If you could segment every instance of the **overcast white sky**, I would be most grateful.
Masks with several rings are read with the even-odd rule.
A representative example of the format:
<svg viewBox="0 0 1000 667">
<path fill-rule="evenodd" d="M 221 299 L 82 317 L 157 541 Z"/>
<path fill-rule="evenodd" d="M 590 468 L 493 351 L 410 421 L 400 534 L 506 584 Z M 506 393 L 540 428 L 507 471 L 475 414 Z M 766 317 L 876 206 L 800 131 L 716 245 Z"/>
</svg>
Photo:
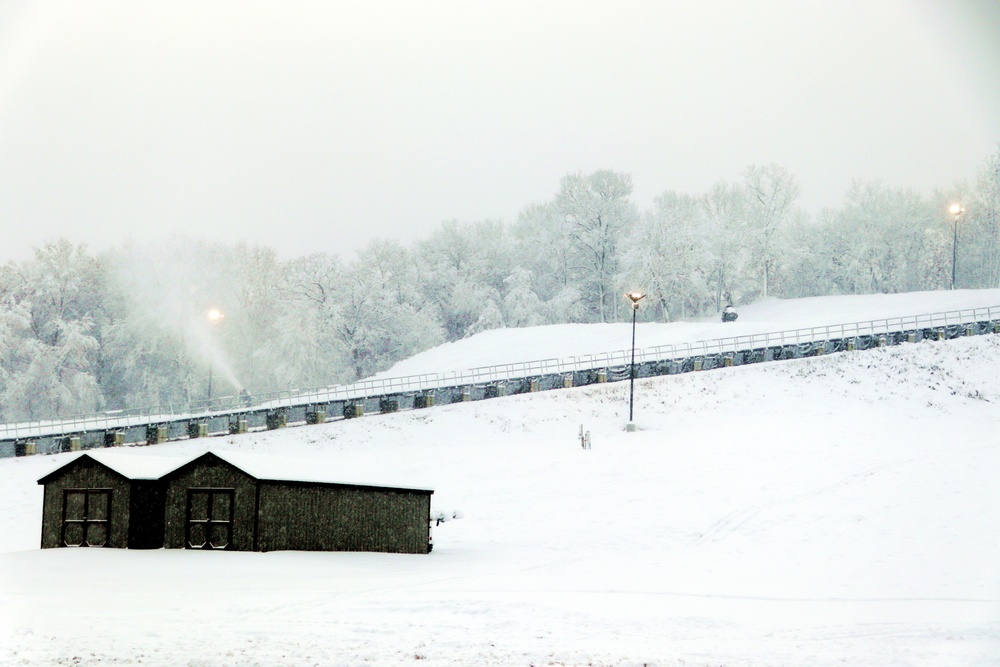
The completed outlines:
<svg viewBox="0 0 1000 667">
<path fill-rule="evenodd" d="M 1000 4 L 995 0 L 584 1 L 216 2 L 4 1 L 0 7 L 0 260 L 26 258 L 44 240 L 64 236 L 100 250 L 127 238 L 142 242 L 174 233 L 272 244 L 286 257 L 319 250 L 349 256 L 376 236 L 412 242 L 446 219 L 514 221 L 524 205 L 552 198 L 564 174 L 607 168 L 632 173 L 641 210 L 666 189 L 699 194 L 719 179 L 736 179 L 748 164 L 779 163 L 796 175 L 802 186 L 801 206 L 810 213 L 839 204 L 847 185 L 854 177 L 927 191 L 973 177 L 987 156 L 1000 149 Z"/>
</svg>

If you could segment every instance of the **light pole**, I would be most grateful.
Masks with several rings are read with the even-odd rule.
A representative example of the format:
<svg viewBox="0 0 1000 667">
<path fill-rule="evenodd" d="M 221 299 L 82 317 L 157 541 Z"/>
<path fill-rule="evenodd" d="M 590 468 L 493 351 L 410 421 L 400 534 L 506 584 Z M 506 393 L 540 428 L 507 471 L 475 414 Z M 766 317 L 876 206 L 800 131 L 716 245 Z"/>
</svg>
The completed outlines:
<svg viewBox="0 0 1000 667">
<path fill-rule="evenodd" d="M 957 233 L 959 217 L 967 210 L 959 203 L 954 203 L 949 206 L 949 211 L 953 216 L 954 231 L 953 232 L 953 260 L 952 265 L 951 288 L 953 291 L 955 289 L 956 277 L 957 253 Z"/>
<path fill-rule="evenodd" d="M 633 420 L 634 378 L 635 380 L 635 346 L 636 316 L 639 303 L 646 295 L 642 292 L 634 291 L 624 295 L 632 301 L 632 310 L 633 314 L 632 321 L 632 345 L 630 371 L 630 388 L 629 411 L 629 420 L 626 428 L 628 432 L 635 431 L 635 424 Z"/>
<path fill-rule="evenodd" d="M 218 323 L 224 318 L 224 314 L 216 308 L 213 308 L 208 311 L 207 315 L 210 325 L 211 336 L 210 363 L 208 382 L 208 401 L 211 405 L 214 362 L 215 333 Z"/>
</svg>

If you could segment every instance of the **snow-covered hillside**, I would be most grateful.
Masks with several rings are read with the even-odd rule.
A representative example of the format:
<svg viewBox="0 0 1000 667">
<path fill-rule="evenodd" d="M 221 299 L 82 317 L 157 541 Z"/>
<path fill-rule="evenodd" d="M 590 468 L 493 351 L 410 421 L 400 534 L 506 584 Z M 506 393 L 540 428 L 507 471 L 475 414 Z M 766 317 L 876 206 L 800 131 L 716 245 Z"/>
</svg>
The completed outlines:
<svg viewBox="0 0 1000 667">
<path fill-rule="evenodd" d="M 958 310 L 1000 306 L 1000 289 L 892 294 L 833 296 L 791 300 L 770 299 L 740 308 L 738 321 L 724 324 L 718 318 L 670 323 L 641 323 L 636 326 L 636 347 L 640 348 L 687 343 L 731 337 L 885 319 Z M 392 368 L 373 377 L 382 378 L 466 370 L 485 366 L 613 352 L 631 348 L 631 322 L 603 324 L 556 325 L 487 331 L 456 342 L 444 344 L 395 364 Z"/>
<path fill-rule="evenodd" d="M 42 495 L 35 481 L 71 454 L 0 460 L 0 664 L 299 665 L 811 665 L 995 665 L 1000 663 L 1000 514 L 996 485 L 1000 461 L 1000 337 L 984 336 L 636 381 L 636 433 L 627 433 L 628 383 L 597 385 L 263 433 L 129 450 L 137 456 L 189 455 L 209 447 L 309 459 L 317 474 L 433 487 L 434 510 L 460 510 L 464 518 L 435 527 L 435 550 L 427 556 L 341 553 L 210 553 L 177 551 L 37 550 Z M 940 302 L 898 305 L 913 295 L 881 298 L 881 315 L 921 312 L 1000 303 L 997 293 L 943 293 Z M 768 321 L 809 325 L 814 301 L 764 303 Z M 581 425 L 592 434 L 593 450 L 581 450 L 577 436 Z M 587 336 L 566 328 L 564 345 Z M 842 321 L 872 319 L 859 309 Z"/>
</svg>

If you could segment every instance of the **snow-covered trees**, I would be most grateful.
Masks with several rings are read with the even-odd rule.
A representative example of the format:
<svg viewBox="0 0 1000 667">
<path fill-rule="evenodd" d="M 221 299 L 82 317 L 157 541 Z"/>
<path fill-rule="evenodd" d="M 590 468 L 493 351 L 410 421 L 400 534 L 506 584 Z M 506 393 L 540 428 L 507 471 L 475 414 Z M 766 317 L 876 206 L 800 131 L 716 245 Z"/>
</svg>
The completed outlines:
<svg viewBox="0 0 1000 667">
<path fill-rule="evenodd" d="M 563 177 L 555 203 L 569 229 L 570 246 L 574 252 L 574 266 L 579 276 L 579 288 L 584 306 L 593 321 L 604 322 L 617 319 L 621 304 L 620 295 L 616 279 L 619 271 L 619 245 L 637 218 L 636 210 L 630 198 L 633 189 L 631 176 L 603 169 L 588 175 L 574 174 Z"/>
<path fill-rule="evenodd" d="M 207 396 L 208 377 L 214 375 L 214 395 L 319 386 L 366 377 L 432 345 L 500 327 L 522 327 L 561 322 L 601 322 L 629 317 L 623 291 L 640 288 L 650 296 L 639 317 L 664 320 L 716 314 L 730 300 L 737 305 L 759 298 L 946 288 L 950 284 L 954 221 L 947 204 L 957 200 L 966 208 L 958 228 L 958 287 L 1000 287 L 1000 149 L 987 160 L 973 185 L 959 184 L 928 199 L 913 191 L 860 181 L 850 185 L 841 207 L 823 210 L 811 219 L 795 206 L 799 186 L 783 166 L 749 166 L 737 182 L 720 181 L 703 193 L 663 192 L 641 215 L 633 201 L 631 176 L 609 170 L 566 175 L 548 200 L 524 207 L 515 223 L 449 221 L 410 248 L 393 241 L 375 241 L 350 260 L 323 253 L 283 261 L 268 247 L 174 238 L 145 248 L 126 244 L 95 257 L 63 240 L 46 244 L 28 261 L 0 266 L 0 420 L 11 420 L 140 405 L 197 403 Z M 227 315 L 214 329 L 205 316 L 212 307 Z"/>
<path fill-rule="evenodd" d="M 761 277 L 761 296 L 767 298 L 780 261 L 781 233 L 791 214 L 793 205 L 799 194 L 799 187 L 794 177 L 784 168 L 775 164 L 763 166 L 750 165 L 744 173 L 744 186 L 746 194 L 746 236 L 751 259 Z"/>
<path fill-rule="evenodd" d="M 101 317 L 98 265 L 82 246 L 75 246 L 64 240 L 48 243 L 37 249 L 32 260 L 23 264 L 8 263 L 0 275 L 0 306 L 4 315 L 0 319 L 0 363 L 3 367 L 0 389 L 0 415 L 8 420 L 95 411 L 101 406 L 102 398 L 96 381 L 99 344 L 94 334 L 97 319 Z"/>
<path fill-rule="evenodd" d="M 700 313 L 711 299 L 711 281 L 707 274 L 713 268 L 708 249 L 705 218 L 698 200 L 691 196 L 668 192 L 656 198 L 653 211 L 648 213 L 635 225 L 624 246 L 622 265 L 627 267 L 627 285 L 642 285 L 658 317 L 665 321 Z"/>
<path fill-rule="evenodd" d="M 446 222 L 426 240 L 419 244 L 417 252 L 421 283 L 410 287 L 421 290 L 429 303 L 436 307 L 448 340 L 456 340 L 466 336 L 487 308 L 499 312 L 503 283 L 509 272 L 509 238 L 502 224 L 494 221 L 462 224 L 455 221 Z"/>
<path fill-rule="evenodd" d="M 1000 147 L 986 160 L 980 172 L 974 189 L 965 205 L 966 211 L 960 223 L 963 240 L 962 247 L 963 272 L 960 286 L 1000 288 Z"/>
</svg>

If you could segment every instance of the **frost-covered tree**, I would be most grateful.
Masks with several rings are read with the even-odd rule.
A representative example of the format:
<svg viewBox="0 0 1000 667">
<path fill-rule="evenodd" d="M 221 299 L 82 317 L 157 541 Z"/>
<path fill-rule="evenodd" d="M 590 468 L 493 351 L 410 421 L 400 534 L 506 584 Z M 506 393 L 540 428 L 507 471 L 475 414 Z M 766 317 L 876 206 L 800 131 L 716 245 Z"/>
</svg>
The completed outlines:
<svg viewBox="0 0 1000 667">
<path fill-rule="evenodd" d="M 764 166 L 750 165 L 744 172 L 744 188 L 746 196 L 746 224 L 747 244 L 752 262 L 760 276 L 761 296 L 767 298 L 781 259 L 781 229 L 788 222 L 795 201 L 799 194 L 799 186 L 790 172 L 775 163 Z"/>
<path fill-rule="evenodd" d="M 347 360 L 347 354 L 339 332 L 342 311 L 339 294 L 346 280 L 345 268 L 337 256 L 323 253 L 317 253 L 289 261 L 283 266 L 282 299 L 278 323 L 277 355 L 279 367 L 275 372 L 275 379 L 279 386 L 314 387 L 355 379 L 355 374 Z"/>
<path fill-rule="evenodd" d="M 504 281 L 505 293 L 503 300 L 503 319 L 509 327 L 528 327 L 542 324 L 546 321 L 545 310 L 545 305 L 533 289 L 533 276 L 531 271 L 521 267 L 516 267 Z"/>
<path fill-rule="evenodd" d="M 925 232 L 932 224 L 929 208 L 917 193 L 907 190 L 889 188 L 878 182 L 865 182 L 855 181 L 849 186 L 845 205 L 838 213 L 837 223 L 845 234 L 848 242 L 843 262 L 845 270 L 841 279 L 845 293 L 891 293 L 928 287 L 925 283 L 927 252 Z"/>
<path fill-rule="evenodd" d="M 714 301 L 714 309 L 719 310 L 731 299 L 739 300 L 739 295 L 744 291 L 747 263 L 747 247 L 746 202 L 743 190 L 737 186 L 720 181 L 701 197 L 701 206 L 704 219 L 704 241 L 708 255 L 707 278 Z"/>
<path fill-rule="evenodd" d="M 581 321 L 584 309 L 581 299 L 580 278 L 573 241 L 573 230 L 554 203 L 528 205 L 519 215 L 518 220 L 512 231 L 514 250 L 518 265 L 531 273 L 531 290 L 542 304 L 543 321 L 552 323 Z"/>
<path fill-rule="evenodd" d="M 466 337 L 482 332 L 495 329 L 504 328 L 505 325 L 503 315 L 499 306 L 491 299 L 486 302 L 477 320 L 466 331 Z"/>
<path fill-rule="evenodd" d="M 1000 288 L 1000 148 L 985 161 L 979 173 L 977 181 L 971 195 L 966 198 L 966 211 L 960 223 L 965 241 L 962 247 L 965 266 L 965 285 L 972 287 Z"/>
<path fill-rule="evenodd" d="M 420 243 L 417 249 L 421 280 L 420 288 L 428 303 L 436 307 L 448 340 L 457 340 L 467 335 L 469 329 L 479 318 L 487 303 L 491 301 L 495 304 L 502 299 L 503 281 L 509 275 L 511 250 L 508 237 L 502 224 L 491 221 L 464 224 L 452 221 L 445 223 L 426 240 Z"/>
<path fill-rule="evenodd" d="M 99 266 L 82 245 L 74 245 L 65 240 L 56 240 L 37 248 L 32 259 L 21 264 L 9 263 L 0 275 L 0 307 L 3 311 L 3 385 L 0 389 L 0 411 L 5 419 L 37 418 L 93 411 L 102 406 L 103 398 L 96 379 L 99 342 L 94 334 L 96 317 L 100 309 Z"/>
<path fill-rule="evenodd" d="M 705 220 L 698 199 L 668 191 L 655 199 L 653 210 L 645 215 L 633 228 L 624 247 L 622 263 L 628 283 L 624 288 L 633 289 L 639 286 L 647 293 L 654 312 L 664 321 L 701 313 L 712 300 L 707 276 L 711 261 L 705 243 Z"/>
<path fill-rule="evenodd" d="M 618 276 L 619 246 L 639 215 L 630 199 L 633 187 L 630 175 L 603 169 L 588 175 L 574 174 L 563 177 L 556 199 L 556 207 L 570 229 L 575 268 L 579 278 L 577 284 L 590 320 L 604 322 L 616 319 L 621 306 L 617 280 Z"/>
</svg>

